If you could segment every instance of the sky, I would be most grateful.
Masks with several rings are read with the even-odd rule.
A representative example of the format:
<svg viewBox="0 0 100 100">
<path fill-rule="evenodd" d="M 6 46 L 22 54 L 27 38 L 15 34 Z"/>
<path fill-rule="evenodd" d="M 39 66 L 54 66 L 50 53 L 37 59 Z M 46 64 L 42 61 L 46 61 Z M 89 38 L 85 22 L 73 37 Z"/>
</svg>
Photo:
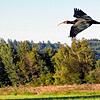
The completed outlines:
<svg viewBox="0 0 100 100">
<path fill-rule="evenodd" d="M 69 35 L 71 25 L 65 24 L 67 25 L 62 25 L 58 27 L 58 26 L 56 25 L 65 20 L 72 20 L 76 19 L 73 16 L 73 9 L 76 8 L 82 9 L 85 12 L 94 19 L 98 21 L 100 21 L 100 0 L 0 0 L 0 37 L 5 39 L 6 41 L 8 38 L 13 40 L 15 39 L 19 41 L 26 40 L 37 42 L 41 41 L 47 42 L 48 40 L 52 42 L 58 42 L 70 44 L 71 42 L 71 38 L 68 37 Z M 84 38 L 89 39 L 93 39 L 95 38 L 100 39 L 100 25 L 92 25 L 92 26 L 82 32 L 77 35 L 77 39 L 81 39 Z"/>
</svg>

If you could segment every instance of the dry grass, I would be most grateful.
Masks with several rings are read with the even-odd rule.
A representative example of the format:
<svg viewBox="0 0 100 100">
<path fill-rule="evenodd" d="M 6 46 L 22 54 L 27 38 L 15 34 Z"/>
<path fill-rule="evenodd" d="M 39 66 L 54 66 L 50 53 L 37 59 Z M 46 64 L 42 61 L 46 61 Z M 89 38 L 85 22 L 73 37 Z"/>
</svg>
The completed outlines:
<svg viewBox="0 0 100 100">
<path fill-rule="evenodd" d="M 24 95 L 22 94 L 26 95 L 24 94 L 28 95 L 32 95 L 30 94 L 36 95 L 34 94 L 38 95 L 46 93 L 61 93 L 73 91 L 88 92 L 94 92 L 98 91 L 100 94 L 100 84 L 85 84 L 79 85 L 73 84 L 75 85 L 69 85 L 57 86 L 51 85 L 53 86 L 46 86 L 34 87 L 29 85 L 23 86 L 22 85 L 18 87 L 10 87 L 0 88 L 0 95 Z"/>
</svg>

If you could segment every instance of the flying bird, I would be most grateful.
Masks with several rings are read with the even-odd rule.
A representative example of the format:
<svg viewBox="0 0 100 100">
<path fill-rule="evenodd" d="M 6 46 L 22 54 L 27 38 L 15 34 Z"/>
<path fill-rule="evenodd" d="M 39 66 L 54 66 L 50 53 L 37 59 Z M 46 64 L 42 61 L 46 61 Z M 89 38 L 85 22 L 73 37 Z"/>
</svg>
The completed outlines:
<svg viewBox="0 0 100 100">
<path fill-rule="evenodd" d="M 73 24 L 70 30 L 70 36 L 69 37 L 75 38 L 77 34 L 86 29 L 93 24 L 100 24 L 100 22 L 99 22 L 95 20 L 94 20 L 84 12 L 80 9 L 74 8 L 74 13 L 73 17 L 75 17 L 77 18 L 73 21 L 68 21 L 68 20 L 63 22 L 57 25 L 64 24 Z"/>
</svg>

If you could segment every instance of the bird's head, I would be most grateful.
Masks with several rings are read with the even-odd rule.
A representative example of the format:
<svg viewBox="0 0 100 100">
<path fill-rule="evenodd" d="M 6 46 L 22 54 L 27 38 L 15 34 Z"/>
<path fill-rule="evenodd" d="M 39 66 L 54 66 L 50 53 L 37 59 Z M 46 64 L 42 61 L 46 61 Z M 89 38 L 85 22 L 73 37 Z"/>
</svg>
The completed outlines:
<svg viewBox="0 0 100 100">
<path fill-rule="evenodd" d="M 67 24 L 67 21 L 64 21 L 60 23 L 59 22 L 58 26 L 62 24 Z"/>
</svg>

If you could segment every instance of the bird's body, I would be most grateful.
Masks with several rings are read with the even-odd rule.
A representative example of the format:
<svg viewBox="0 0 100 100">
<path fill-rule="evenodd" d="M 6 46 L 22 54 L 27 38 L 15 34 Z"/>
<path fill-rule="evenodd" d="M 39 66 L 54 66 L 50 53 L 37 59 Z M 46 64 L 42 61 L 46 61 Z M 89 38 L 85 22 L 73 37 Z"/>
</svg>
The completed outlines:
<svg viewBox="0 0 100 100">
<path fill-rule="evenodd" d="M 78 18 L 76 23 L 72 25 L 74 26 L 71 27 L 70 33 L 70 37 L 73 37 L 71 38 L 76 37 L 76 35 L 80 32 L 84 30 L 93 24 L 89 23 L 86 23 L 88 22 L 84 19 L 80 18 Z"/>
<path fill-rule="evenodd" d="M 70 33 L 70 37 L 74 38 L 74 36 L 75 38 L 77 34 L 86 29 L 93 24 L 100 24 L 100 22 L 98 22 L 94 20 L 89 16 L 81 10 L 80 10 L 76 8 L 74 10 L 74 15 L 73 16 L 77 18 L 73 21 L 65 21 L 59 24 L 64 24 L 62 23 L 67 24 L 73 24 L 73 26 L 71 28 Z"/>
</svg>

